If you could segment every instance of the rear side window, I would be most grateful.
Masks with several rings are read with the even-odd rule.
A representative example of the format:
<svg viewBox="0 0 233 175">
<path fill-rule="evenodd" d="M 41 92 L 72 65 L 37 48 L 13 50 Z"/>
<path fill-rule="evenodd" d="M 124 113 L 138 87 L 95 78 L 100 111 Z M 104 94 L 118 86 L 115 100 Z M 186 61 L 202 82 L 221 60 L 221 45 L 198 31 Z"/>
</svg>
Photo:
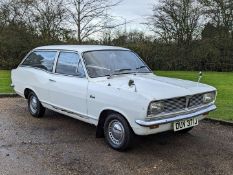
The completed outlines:
<svg viewBox="0 0 233 175">
<path fill-rule="evenodd" d="M 58 73 L 66 75 L 71 75 L 75 76 L 84 77 L 85 75 L 81 61 L 81 60 L 78 54 L 73 52 L 60 52 L 57 63 L 56 68 L 56 73 Z"/>
<path fill-rule="evenodd" d="M 22 64 L 22 65 L 27 66 L 29 66 L 39 68 L 47 71 L 52 72 L 54 63 L 54 60 L 56 56 L 57 51 L 34 51 L 26 58 Z"/>
</svg>

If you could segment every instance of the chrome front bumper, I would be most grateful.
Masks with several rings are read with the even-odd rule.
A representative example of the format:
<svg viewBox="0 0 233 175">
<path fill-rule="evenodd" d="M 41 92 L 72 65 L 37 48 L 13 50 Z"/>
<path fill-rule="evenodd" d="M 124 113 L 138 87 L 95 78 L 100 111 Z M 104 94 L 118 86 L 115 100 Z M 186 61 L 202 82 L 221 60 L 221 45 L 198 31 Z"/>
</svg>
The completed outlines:
<svg viewBox="0 0 233 175">
<path fill-rule="evenodd" d="M 191 113 L 179 115 L 173 116 L 169 118 L 163 119 L 159 118 L 161 119 L 147 120 L 136 120 L 136 123 L 141 126 L 149 127 L 150 126 L 164 124 L 174 122 L 180 120 L 186 119 L 194 117 L 199 116 L 214 110 L 216 109 L 216 106 L 213 104 L 203 109 L 201 109 L 197 111 Z"/>
</svg>

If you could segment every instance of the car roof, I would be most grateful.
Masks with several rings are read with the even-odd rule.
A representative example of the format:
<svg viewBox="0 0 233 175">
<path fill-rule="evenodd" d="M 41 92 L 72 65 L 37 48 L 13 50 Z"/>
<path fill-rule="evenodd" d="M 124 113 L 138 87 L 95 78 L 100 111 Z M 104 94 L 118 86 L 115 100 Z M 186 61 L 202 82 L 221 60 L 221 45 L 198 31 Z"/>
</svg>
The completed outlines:
<svg viewBox="0 0 233 175">
<path fill-rule="evenodd" d="M 76 51 L 82 53 L 82 52 L 98 50 L 130 50 L 125 48 L 113 46 L 96 45 L 49 45 L 47 46 L 43 46 L 35 48 L 34 50 L 63 50 Z"/>
</svg>

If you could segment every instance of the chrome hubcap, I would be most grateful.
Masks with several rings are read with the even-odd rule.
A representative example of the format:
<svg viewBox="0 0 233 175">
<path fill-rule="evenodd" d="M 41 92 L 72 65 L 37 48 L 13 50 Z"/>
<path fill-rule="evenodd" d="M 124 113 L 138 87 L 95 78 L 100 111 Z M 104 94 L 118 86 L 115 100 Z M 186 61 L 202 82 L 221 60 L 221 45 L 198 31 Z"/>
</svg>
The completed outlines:
<svg viewBox="0 0 233 175">
<path fill-rule="evenodd" d="M 30 101 L 30 111 L 31 109 L 32 113 L 36 113 L 37 112 L 37 108 L 38 104 L 36 103 L 38 103 L 36 97 L 35 96 L 31 96 Z"/>
<path fill-rule="evenodd" d="M 112 120 L 109 124 L 108 129 L 109 137 L 114 144 L 118 145 L 122 144 L 123 140 L 124 142 L 125 133 L 124 128 L 122 124 L 122 123 L 117 120 Z"/>
</svg>

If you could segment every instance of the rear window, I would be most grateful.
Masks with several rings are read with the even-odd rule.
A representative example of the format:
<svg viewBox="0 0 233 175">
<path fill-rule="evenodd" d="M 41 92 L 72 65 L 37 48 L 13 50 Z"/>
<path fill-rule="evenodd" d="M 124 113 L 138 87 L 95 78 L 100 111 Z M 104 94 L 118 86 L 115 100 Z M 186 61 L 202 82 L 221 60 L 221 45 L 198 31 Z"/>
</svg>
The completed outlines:
<svg viewBox="0 0 233 175">
<path fill-rule="evenodd" d="M 56 56 L 57 51 L 34 51 L 26 58 L 22 64 L 22 65 L 27 66 L 29 66 L 39 68 L 47 71 L 52 72 L 54 63 L 54 60 Z"/>
</svg>

